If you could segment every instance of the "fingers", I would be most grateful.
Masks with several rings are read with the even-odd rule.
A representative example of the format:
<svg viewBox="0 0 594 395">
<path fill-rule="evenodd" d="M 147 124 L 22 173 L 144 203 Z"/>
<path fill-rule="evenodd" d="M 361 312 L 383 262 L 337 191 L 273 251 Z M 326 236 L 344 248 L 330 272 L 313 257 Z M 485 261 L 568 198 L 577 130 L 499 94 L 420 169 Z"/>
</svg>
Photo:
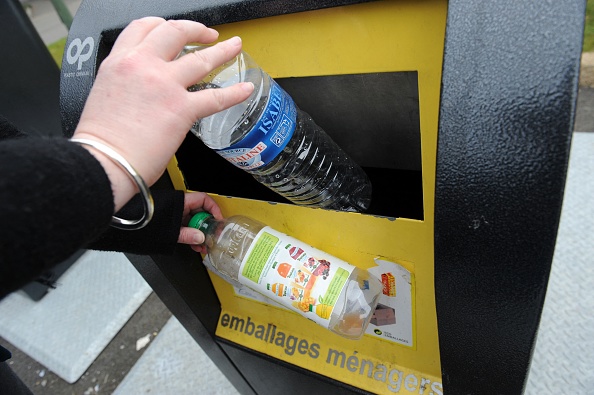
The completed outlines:
<svg viewBox="0 0 594 395">
<path fill-rule="evenodd" d="M 206 44 L 214 42 L 218 37 L 218 33 L 216 30 L 209 28 L 198 22 L 186 20 L 169 20 L 163 23 L 158 24 L 147 34 L 142 44 L 149 50 L 161 58 L 168 61 L 175 58 L 187 43 L 193 42 L 206 43 Z"/>
<path fill-rule="evenodd" d="M 222 213 L 220 208 L 213 198 L 210 196 L 206 194 L 203 195 L 205 196 L 203 201 L 202 206 L 203 211 L 206 211 L 213 215 L 214 219 L 221 219 L 223 218 Z"/>
<path fill-rule="evenodd" d="M 242 42 L 240 37 L 234 37 L 209 47 L 186 54 L 173 62 L 179 81 L 185 86 L 189 86 L 194 84 L 206 77 L 212 70 L 236 57 L 241 52 Z"/>
<path fill-rule="evenodd" d="M 201 192 L 192 192 L 184 194 L 184 218 L 183 222 L 187 224 L 191 216 L 200 211 L 206 211 L 213 215 L 217 219 L 221 219 L 223 218 L 221 210 L 213 198 L 205 193 Z M 207 251 L 206 247 L 202 245 L 205 241 L 205 236 L 200 230 L 193 228 L 181 226 L 178 239 L 178 243 L 190 245 L 193 250 L 199 253 L 206 253 Z"/>
<path fill-rule="evenodd" d="M 126 50 L 141 43 L 148 34 L 150 32 L 157 26 L 166 22 L 163 18 L 155 17 L 146 17 L 132 21 L 119 35 L 112 49 L 112 52 L 120 50 Z"/>
<path fill-rule="evenodd" d="M 200 245 L 193 245 L 191 246 L 190 246 L 192 250 L 196 251 L 195 252 L 207 254 L 207 250 L 204 246 Z"/>
<path fill-rule="evenodd" d="M 145 17 L 133 21 L 122 31 L 113 47 L 112 52 L 116 52 L 122 50 L 126 51 L 138 45 L 143 45 L 146 50 L 167 61 L 173 60 L 187 43 L 193 42 L 197 42 L 206 44 L 214 42 L 218 37 L 218 33 L 216 30 L 209 28 L 198 22 L 186 20 L 167 20 L 157 17 Z"/>
<path fill-rule="evenodd" d="M 204 78 L 212 70 L 236 57 L 241 52 L 242 42 L 238 36 L 209 47 L 189 53 L 172 62 L 176 70 L 175 74 L 180 82 L 185 86 L 191 86 Z M 251 83 L 240 83 L 228 87 L 217 89 L 208 89 L 189 93 L 191 108 L 195 109 L 195 119 L 206 117 L 216 112 L 222 111 L 247 99 L 254 90 L 254 85 Z"/>
<path fill-rule="evenodd" d="M 203 233 L 199 230 L 194 228 L 184 227 L 180 227 L 180 233 L 178 239 L 178 243 L 182 244 L 195 245 L 199 245 L 203 243 L 205 239 Z"/>
<path fill-rule="evenodd" d="M 208 89 L 196 92 L 189 92 L 191 106 L 196 110 L 195 117 L 197 119 L 205 117 L 233 106 L 240 103 L 248 98 L 255 88 L 252 82 L 243 82 L 226 88 L 216 89 Z"/>
<path fill-rule="evenodd" d="M 212 197 L 207 194 L 203 192 L 193 192 L 184 194 L 184 211 L 189 212 L 190 216 L 202 211 L 205 211 L 211 214 L 217 219 L 222 219 L 222 214 L 220 208 Z"/>
</svg>

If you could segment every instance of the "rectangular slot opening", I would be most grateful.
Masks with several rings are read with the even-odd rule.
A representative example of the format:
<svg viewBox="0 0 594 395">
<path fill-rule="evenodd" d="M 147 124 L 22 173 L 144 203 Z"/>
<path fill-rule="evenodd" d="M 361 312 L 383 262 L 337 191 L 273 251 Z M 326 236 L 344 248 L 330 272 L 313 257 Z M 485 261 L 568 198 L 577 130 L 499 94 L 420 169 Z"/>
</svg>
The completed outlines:
<svg viewBox="0 0 594 395">
<path fill-rule="evenodd" d="M 364 168 L 373 185 L 372 203 L 366 214 L 423 220 L 423 198 L 418 83 L 418 73 L 414 71 L 284 78 L 275 79 L 293 98 L 298 107 L 310 114 L 317 124 L 323 128 L 342 149 Z M 255 181 L 251 175 L 235 167 L 207 147 L 195 135 L 189 134 L 176 155 L 188 189 L 214 193 L 222 195 L 282 203 L 294 204 Z"/>
</svg>

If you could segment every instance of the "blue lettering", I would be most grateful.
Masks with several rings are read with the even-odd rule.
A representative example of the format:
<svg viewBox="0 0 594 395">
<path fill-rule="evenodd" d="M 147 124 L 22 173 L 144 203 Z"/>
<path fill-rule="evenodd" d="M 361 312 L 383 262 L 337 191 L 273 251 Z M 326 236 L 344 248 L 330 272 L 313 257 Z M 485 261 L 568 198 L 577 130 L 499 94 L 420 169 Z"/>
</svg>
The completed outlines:
<svg viewBox="0 0 594 395">
<path fill-rule="evenodd" d="M 267 134 L 271 129 L 279 115 L 282 103 L 282 99 L 279 92 L 276 90 L 274 96 L 271 96 L 270 103 L 270 107 L 266 114 L 265 113 L 263 118 L 259 129 L 263 134 Z M 272 109 L 274 106 L 275 110 Z"/>
<path fill-rule="evenodd" d="M 262 120 L 262 123 L 259 129 L 261 131 L 265 134 L 267 134 L 270 130 L 274 122 L 275 121 L 267 118 Z"/>
<path fill-rule="evenodd" d="M 271 162 L 283 150 L 293 134 L 295 127 L 296 108 L 291 98 L 275 81 L 271 79 L 271 89 L 269 97 L 263 112 L 251 131 L 242 139 L 231 146 L 216 151 L 222 156 L 236 166 L 245 170 L 257 169 Z"/>
</svg>

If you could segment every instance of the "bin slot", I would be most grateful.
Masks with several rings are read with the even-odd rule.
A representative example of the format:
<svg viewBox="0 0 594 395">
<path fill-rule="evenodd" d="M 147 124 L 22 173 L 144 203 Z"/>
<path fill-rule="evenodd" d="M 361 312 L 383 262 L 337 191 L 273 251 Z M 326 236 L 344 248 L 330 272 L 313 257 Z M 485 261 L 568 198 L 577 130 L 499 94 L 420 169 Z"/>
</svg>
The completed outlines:
<svg viewBox="0 0 594 395">
<path fill-rule="evenodd" d="M 418 85 L 417 71 L 395 72 L 304 77 L 274 78 L 294 99 L 298 106 L 309 114 L 367 173 L 373 185 L 372 203 L 367 214 L 423 220 L 423 200 Z M 258 183 L 247 173 L 231 165 L 207 147 L 196 137 L 189 134 L 176 155 L 181 170 L 188 188 L 229 196 L 292 204 L 287 200 Z"/>
</svg>

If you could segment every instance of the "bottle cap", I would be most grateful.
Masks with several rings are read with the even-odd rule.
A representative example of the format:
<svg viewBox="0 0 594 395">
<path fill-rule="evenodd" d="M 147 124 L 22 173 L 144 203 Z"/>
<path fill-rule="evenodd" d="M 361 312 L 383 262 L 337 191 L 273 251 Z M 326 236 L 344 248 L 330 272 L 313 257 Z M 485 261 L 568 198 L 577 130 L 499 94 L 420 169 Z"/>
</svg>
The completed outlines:
<svg viewBox="0 0 594 395">
<path fill-rule="evenodd" d="M 191 218 L 189 222 L 188 227 L 199 229 L 204 221 L 212 216 L 210 213 L 206 212 L 198 212 Z"/>
</svg>

